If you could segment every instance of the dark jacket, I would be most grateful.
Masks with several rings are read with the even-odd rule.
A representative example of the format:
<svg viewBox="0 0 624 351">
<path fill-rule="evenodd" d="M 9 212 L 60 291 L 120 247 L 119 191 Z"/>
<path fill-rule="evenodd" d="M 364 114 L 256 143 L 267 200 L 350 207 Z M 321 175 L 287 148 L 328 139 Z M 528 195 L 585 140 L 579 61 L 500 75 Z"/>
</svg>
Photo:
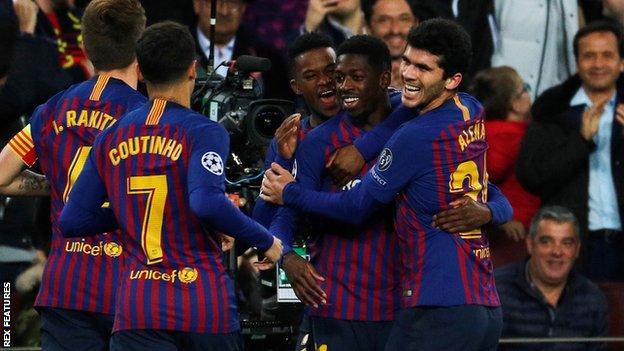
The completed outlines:
<svg viewBox="0 0 624 351">
<path fill-rule="evenodd" d="M 598 287 L 586 278 L 580 275 L 573 270 L 568 277 L 568 281 L 556 308 L 551 307 L 527 279 L 526 270 L 527 259 L 504 267 L 495 271 L 496 283 L 503 311 L 503 325 L 502 338 L 537 337 L 590 337 L 607 336 L 607 313 L 608 307 L 606 297 Z M 598 343 L 579 344 L 575 343 L 559 343 L 557 344 L 500 344 L 500 350 L 601 350 L 606 349 L 605 345 Z"/>
<path fill-rule="evenodd" d="M 529 127 L 523 141 L 518 159 L 517 170 L 518 181 L 528 190 L 540 196 L 543 205 L 560 205 L 569 208 L 579 219 L 581 231 L 587 231 L 588 213 L 589 155 L 597 148 L 593 141 L 586 141 L 580 134 L 581 118 L 585 106 L 569 106 L 571 100 L 581 86 L 581 79 L 576 74 L 563 83 L 547 90 L 536 100 L 532 110 L 534 121 Z M 622 126 L 614 120 L 611 141 L 611 164 L 617 199 L 624 199 L 624 136 Z M 624 103 L 624 77 L 619 77 L 616 103 Z M 619 203 L 620 218 L 624 218 L 624 203 Z"/>
<path fill-rule="evenodd" d="M 241 27 L 237 33 L 232 57 L 235 59 L 242 55 L 248 55 L 267 58 L 271 61 L 271 69 L 267 72 L 262 72 L 263 98 L 269 98 L 284 99 L 294 101 L 295 96 L 290 87 L 285 59 L 277 50 L 269 44 L 261 41 L 256 38 L 246 30 Z M 192 28 L 191 32 L 195 37 L 196 45 L 196 49 L 201 66 L 205 68 L 208 64 L 208 59 L 198 42 L 196 36 L 196 30 Z"/>
</svg>

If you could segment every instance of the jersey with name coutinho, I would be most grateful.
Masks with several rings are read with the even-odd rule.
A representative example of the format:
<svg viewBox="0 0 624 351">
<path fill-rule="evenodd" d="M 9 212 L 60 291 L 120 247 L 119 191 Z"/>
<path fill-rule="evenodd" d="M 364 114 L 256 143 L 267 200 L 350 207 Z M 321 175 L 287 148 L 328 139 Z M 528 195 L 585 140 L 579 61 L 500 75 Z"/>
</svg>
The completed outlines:
<svg viewBox="0 0 624 351">
<path fill-rule="evenodd" d="M 391 208 L 385 208 L 378 211 L 368 220 L 356 227 L 324 218 L 313 219 L 309 221 L 315 224 L 315 235 L 311 244 L 311 260 L 318 271 L 327 280 L 319 283 L 327 295 L 327 304 L 311 309 L 311 315 L 336 319 L 370 321 L 385 321 L 394 319 L 394 312 L 399 306 L 399 290 L 398 239 L 394 231 Z M 355 125 L 346 113 L 341 113 L 309 132 L 297 150 L 296 165 L 293 170 L 299 183 L 306 188 L 331 192 L 347 191 L 351 187 L 357 184 L 375 162 L 374 160 L 365 165 L 358 176 L 343 187 L 339 187 L 334 184 L 325 167 L 330 157 L 336 150 L 353 143 L 353 141 L 365 134 L 365 130 Z"/>
<path fill-rule="evenodd" d="M 223 127 L 189 109 L 169 101 L 156 99 L 124 117 L 121 122 L 101 135 L 96 141 L 86 169 L 98 171 L 92 182 L 100 182 L 108 195 L 113 212 L 124 232 L 123 243 L 128 253 L 121 273 L 114 331 L 133 329 L 156 329 L 203 333 L 228 333 L 238 330 L 239 326 L 232 283 L 223 266 L 218 234 L 198 217 L 191 208 L 189 197 L 196 189 L 206 189 L 224 195 L 224 172 L 229 146 L 229 137 Z"/>
<path fill-rule="evenodd" d="M 448 306 L 470 304 L 493 306 L 500 305 L 494 282 L 493 267 L 489 253 L 489 243 L 481 229 L 464 233 L 452 234 L 432 227 L 432 216 L 448 208 L 449 203 L 465 195 L 485 204 L 487 200 L 486 148 L 483 107 L 469 94 L 459 93 L 439 107 L 416 117 L 403 125 L 391 138 L 379 158 L 378 162 L 363 180 L 362 187 L 377 200 L 386 203 L 396 199 L 396 212 L 395 223 L 400 242 L 402 303 L 403 307 L 422 306 Z M 402 106 L 403 113 L 414 113 Z"/>
<path fill-rule="evenodd" d="M 68 309 L 109 314 L 113 314 L 118 272 L 124 249 L 120 244 L 119 233 L 109 233 L 83 239 L 66 239 L 61 235 L 58 225 L 59 216 L 72 186 L 83 167 L 95 138 L 104 130 L 114 125 L 121 115 L 145 103 L 146 98 L 122 81 L 106 75 L 101 75 L 69 88 L 53 97 L 35 110 L 29 124 L 9 142 L 9 147 L 30 167 L 38 160 L 51 186 L 51 213 L 52 235 L 50 251 L 35 306 Z"/>
</svg>

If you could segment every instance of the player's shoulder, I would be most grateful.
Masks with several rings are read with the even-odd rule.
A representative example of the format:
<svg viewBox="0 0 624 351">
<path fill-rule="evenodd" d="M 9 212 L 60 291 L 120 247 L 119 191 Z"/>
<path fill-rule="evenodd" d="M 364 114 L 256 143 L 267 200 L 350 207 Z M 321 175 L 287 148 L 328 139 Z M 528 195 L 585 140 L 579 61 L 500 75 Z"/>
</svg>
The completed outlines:
<svg viewBox="0 0 624 351">
<path fill-rule="evenodd" d="M 215 136 L 222 138 L 229 138 L 229 135 L 226 129 L 220 124 L 197 112 L 187 108 L 178 110 L 177 117 L 185 130 L 192 136 L 201 137 L 210 135 L 214 137 Z"/>
<path fill-rule="evenodd" d="M 332 133 L 338 128 L 343 119 L 346 115 L 345 112 L 340 112 L 340 113 L 330 118 L 308 132 L 303 142 L 314 143 L 325 143 L 329 141 Z"/>
</svg>

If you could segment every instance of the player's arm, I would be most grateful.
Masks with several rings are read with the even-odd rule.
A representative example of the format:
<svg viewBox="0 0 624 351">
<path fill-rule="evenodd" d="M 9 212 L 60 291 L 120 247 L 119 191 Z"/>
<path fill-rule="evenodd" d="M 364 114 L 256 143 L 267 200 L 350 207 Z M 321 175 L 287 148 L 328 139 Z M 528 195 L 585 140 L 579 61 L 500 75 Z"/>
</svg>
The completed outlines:
<svg viewBox="0 0 624 351">
<path fill-rule="evenodd" d="M 0 194 L 8 196 L 48 196 L 50 192 L 49 184 L 45 176 L 33 172 L 29 170 L 23 170 L 24 166 L 31 166 L 36 162 L 36 157 L 33 140 L 30 134 L 30 124 L 14 136 L 8 144 L 4 147 L 0 153 Z"/>
<path fill-rule="evenodd" d="M 367 174 L 362 181 L 348 191 L 339 193 L 326 193 L 304 189 L 298 184 L 294 183 L 291 175 L 276 164 L 272 165 L 272 172 L 267 172 L 267 176 L 263 183 L 262 192 L 265 200 L 293 207 L 305 212 L 315 213 L 344 222 L 355 224 L 359 224 L 365 221 L 376 208 L 383 204 L 391 202 L 400 191 L 411 179 L 418 168 L 422 166 L 415 161 L 413 151 L 415 147 L 414 133 L 404 129 L 397 132 L 390 140 L 380 156 L 378 162 Z"/>
<path fill-rule="evenodd" d="M 225 181 L 224 168 L 228 153 L 229 137 L 225 130 L 215 125 L 205 125 L 191 131 L 194 136 L 188 168 L 188 191 L 191 210 L 204 222 L 216 230 L 229 235 L 265 253 L 272 262 L 276 262 L 281 254 L 281 242 L 273 236 L 261 225 L 245 215 L 226 197 L 224 185 Z"/>
<path fill-rule="evenodd" d="M 79 237 L 95 235 L 118 229 L 117 221 L 111 209 L 101 207 L 107 198 L 106 188 L 96 169 L 94 157 L 94 152 L 91 152 L 84 167 L 69 194 L 68 200 L 63 209 L 60 217 L 59 224 L 62 235 L 66 237 Z"/>
<path fill-rule="evenodd" d="M 335 151 L 327 165 L 330 174 L 335 183 L 341 186 L 345 184 L 356 176 L 361 170 L 365 163 L 373 160 L 378 156 L 389 139 L 404 122 L 408 121 L 413 114 L 405 108 L 399 107 L 373 129 L 354 141 L 352 145 L 346 146 Z"/>
<path fill-rule="evenodd" d="M 487 203 L 481 203 L 474 200 L 467 196 L 464 196 L 454 201 L 449 204 L 450 208 L 439 213 L 433 216 L 433 225 L 438 228 L 451 233 L 467 231 L 477 229 L 487 224 L 497 225 L 501 225 L 510 220 L 513 214 L 513 210 L 508 200 L 502 193 L 499 188 L 488 182 L 488 190 L 489 198 Z"/>
</svg>

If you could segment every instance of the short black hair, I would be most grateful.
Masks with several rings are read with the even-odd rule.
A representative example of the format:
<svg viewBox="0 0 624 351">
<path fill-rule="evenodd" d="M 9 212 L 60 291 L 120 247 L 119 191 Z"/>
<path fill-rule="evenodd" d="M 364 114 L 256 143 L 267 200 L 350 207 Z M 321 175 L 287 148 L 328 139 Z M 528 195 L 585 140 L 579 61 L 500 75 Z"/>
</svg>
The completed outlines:
<svg viewBox="0 0 624 351">
<path fill-rule="evenodd" d="M 362 0 L 361 3 L 361 7 L 364 14 L 365 20 L 369 25 L 372 17 L 374 4 L 375 5 L 376 4 L 378 0 Z M 415 18 L 419 19 L 416 15 L 415 1 L 405 0 L 406 2 L 409 6 L 411 11 Z M 392 0 L 395 1 L 397 0 Z"/>
<path fill-rule="evenodd" d="M 149 26 L 144 32 L 137 44 L 137 58 L 140 69 L 146 81 L 153 84 L 165 84 L 174 82 L 182 78 L 184 74 L 195 58 L 195 43 L 187 27 L 171 21 L 165 21 Z"/>
<path fill-rule="evenodd" d="M 434 55 L 439 56 L 439 65 L 444 71 L 444 78 L 447 78 L 457 73 L 464 75 L 469 67 L 472 56 L 472 48 L 470 36 L 458 23 L 445 19 L 435 18 L 421 22 L 418 26 L 412 27 L 408 35 L 408 45 L 414 48 L 424 50 Z"/>
<path fill-rule="evenodd" d="M 386 44 L 381 39 L 368 35 L 355 35 L 345 40 L 338 48 L 336 53 L 338 57 L 345 54 L 353 54 L 365 56 L 370 66 L 378 72 L 381 72 L 385 70 L 391 70 L 391 58 L 389 50 Z"/>
<path fill-rule="evenodd" d="M 624 57 L 624 46 L 623 39 L 622 26 L 618 22 L 605 19 L 601 20 L 594 21 L 581 28 L 575 35 L 573 42 L 573 50 L 575 56 L 578 60 L 579 41 L 584 37 L 597 32 L 609 32 L 613 33 L 616 37 L 618 46 L 618 50 L 620 57 Z"/>
<path fill-rule="evenodd" d="M 333 43 L 330 37 L 324 34 L 317 32 L 303 34 L 293 41 L 289 46 L 287 51 L 287 55 L 289 75 L 292 78 L 294 74 L 295 61 L 298 56 L 309 51 L 320 48 L 333 48 Z"/>
</svg>

